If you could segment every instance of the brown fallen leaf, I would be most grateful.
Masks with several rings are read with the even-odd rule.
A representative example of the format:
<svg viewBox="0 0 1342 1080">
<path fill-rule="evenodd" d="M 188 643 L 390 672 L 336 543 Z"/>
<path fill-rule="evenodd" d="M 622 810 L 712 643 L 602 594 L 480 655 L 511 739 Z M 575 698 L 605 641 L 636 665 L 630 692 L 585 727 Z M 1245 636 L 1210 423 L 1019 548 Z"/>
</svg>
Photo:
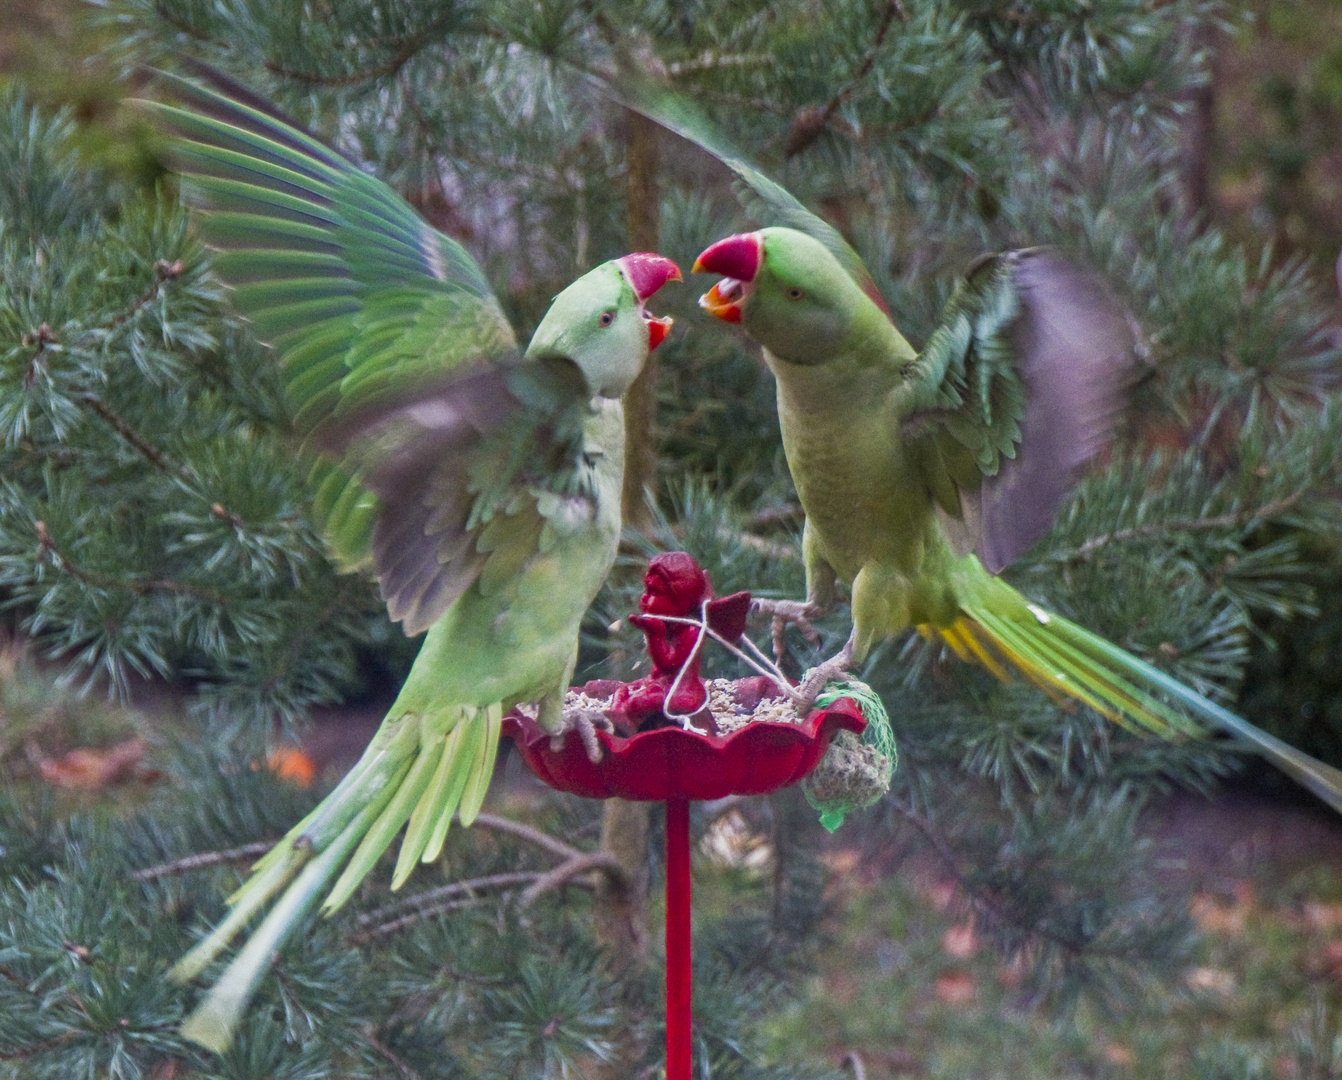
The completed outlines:
<svg viewBox="0 0 1342 1080">
<path fill-rule="evenodd" d="M 76 748 L 55 759 L 43 758 L 38 761 L 39 773 L 46 782 L 62 788 L 90 790 L 124 782 L 133 778 L 145 757 L 146 747 L 142 739 L 136 737 L 105 748 Z"/>
<path fill-rule="evenodd" d="M 975 954 L 977 947 L 977 937 L 973 922 L 954 925 L 946 930 L 942 942 L 944 951 L 951 956 L 960 959 L 967 959 Z"/>
<path fill-rule="evenodd" d="M 1136 1055 L 1129 1046 L 1115 1042 L 1106 1042 L 1100 1051 L 1105 1060 L 1111 1064 L 1121 1066 L 1130 1066 L 1136 1064 Z"/>
<path fill-rule="evenodd" d="M 974 978 L 969 972 L 956 969 L 951 969 L 940 974 L 934 982 L 934 993 L 939 1000 L 948 1005 L 968 1005 L 976 999 L 977 988 Z"/>
<path fill-rule="evenodd" d="M 1188 971 L 1185 977 L 1186 984 L 1192 989 L 1221 995 L 1227 997 L 1232 996 L 1236 988 L 1235 976 L 1228 971 L 1207 967 L 1197 967 Z"/>
<path fill-rule="evenodd" d="M 1190 903 L 1190 915 L 1204 932 L 1225 934 L 1236 936 L 1242 934 L 1255 903 L 1254 887 L 1248 882 L 1238 882 L 1234 888 L 1234 900 L 1227 903 L 1213 894 L 1205 892 L 1196 893 Z"/>
</svg>

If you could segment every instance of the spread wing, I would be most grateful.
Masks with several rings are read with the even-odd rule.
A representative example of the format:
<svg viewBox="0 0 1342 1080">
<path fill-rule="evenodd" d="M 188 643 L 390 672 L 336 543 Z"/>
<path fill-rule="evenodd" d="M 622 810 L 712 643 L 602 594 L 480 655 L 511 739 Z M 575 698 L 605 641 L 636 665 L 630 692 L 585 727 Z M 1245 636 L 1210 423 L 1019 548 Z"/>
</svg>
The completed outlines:
<svg viewBox="0 0 1342 1080">
<path fill-rule="evenodd" d="M 501 581 L 538 542 L 554 498 L 585 497 L 582 426 L 591 395 L 578 368 L 565 361 L 523 362 L 510 327 L 478 264 L 459 243 L 433 229 L 395 192 L 241 86 L 199 65 L 194 71 L 208 86 L 163 74 L 163 86 L 175 104 L 144 102 L 170 136 L 169 153 L 203 241 L 220 252 L 214 264 L 238 308 L 281 361 L 298 432 L 322 454 L 314 470 L 316 514 L 335 556 L 347 568 L 372 566 L 393 618 L 413 634 L 425 629 L 476 580 Z"/>
<path fill-rule="evenodd" d="M 991 572 L 997 573 L 1049 530 L 1060 502 L 1074 482 L 1077 469 L 1105 444 L 1117 419 L 1135 355 L 1127 320 L 1101 280 L 1050 251 L 1012 251 L 980 260 L 947 301 L 940 322 L 897 390 L 901 431 L 911 463 L 923 476 L 960 551 L 974 551 Z"/>
</svg>

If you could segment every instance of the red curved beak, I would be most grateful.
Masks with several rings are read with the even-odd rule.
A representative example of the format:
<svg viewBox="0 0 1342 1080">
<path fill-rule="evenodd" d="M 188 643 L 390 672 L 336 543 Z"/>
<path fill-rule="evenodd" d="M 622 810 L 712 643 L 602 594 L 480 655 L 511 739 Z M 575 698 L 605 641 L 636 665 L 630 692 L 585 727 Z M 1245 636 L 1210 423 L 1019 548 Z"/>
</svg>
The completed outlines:
<svg viewBox="0 0 1342 1080">
<path fill-rule="evenodd" d="M 743 282 L 752 282 L 757 273 L 763 257 L 763 239 L 757 231 L 729 236 L 711 245 L 698 256 L 692 268 L 693 273 L 714 273 Z"/>
<path fill-rule="evenodd" d="M 632 253 L 616 260 L 640 303 L 644 303 L 669 281 L 683 281 L 682 273 L 672 260 L 654 253 Z"/>
<path fill-rule="evenodd" d="M 699 299 L 700 306 L 716 317 L 735 324 L 742 320 L 742 305 L 749 292 L 747 286 L 755 279 L 763 259 L 763 237 L 757 232 L 731 235 L 715 243 L 701 253 L 694 263 L 693 272 L 705 272 L 723 274 L 724 278 Z"/>
</svg>

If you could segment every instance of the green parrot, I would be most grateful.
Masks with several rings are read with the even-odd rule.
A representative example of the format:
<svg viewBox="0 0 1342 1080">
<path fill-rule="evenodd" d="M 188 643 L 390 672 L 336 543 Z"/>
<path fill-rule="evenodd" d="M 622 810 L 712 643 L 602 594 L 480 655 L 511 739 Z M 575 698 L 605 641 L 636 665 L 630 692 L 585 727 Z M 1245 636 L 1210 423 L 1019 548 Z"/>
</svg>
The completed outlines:
<svg viewBox="0 0 1342 1080">
<path fill-rule="evenodd" d="M 643 305 L 667 280 L 681 280 L 674 262 L 654 254 L 631 254 L 596 267 L 558 294 L 523 355 L 480 267 L 461 245 L 431 228 L 393 191 L 230 80 L 205 68 L 196 72 L 213 88 L 163 75 L 173 105 L 143 102 L 170 137 L 168 151 L 203 241 L 220 251 L 214 266 L 240 310 L 282 363 L 296 426 L 314 460 L 316 515 L 340 563 L 375 573 L 392 617 L 426 638 L 405 684 L 361 759 L 328 796 L 260 861 L 230 901 L 232 912 L 169 973 L 178 983 L 192 979 L 273 899 L 269 913 L 181 1030 L 197 1043 L 222 1052 L 272 954 L 319 899 L 328 914 L 345 902 L 405 825 L 392 883 L 399 888 L 417 863 L 438 857 L 454 813 L 468 826 L 478 813 L 493 770 L 503 714 L 517 703 L 537 703 L 540 723 L 553 732 L 563 731 L 562 704 L 576 660 L 580 621 L 613 564 L 621 523 L 625 392 L 671 324 L 648 314 Z"/>
<path fill-rule="evenodd" d="M 806 517 L 802 539 L 808 599 L 763 605 L 778 618 L 803 621 L 831 606 L 838 581 L 851 586 L 852 633 L 843 649 L 804 680 L 801 697 L 810 701 L 830 679 L 863 660 L 875 642 L 912 627 L 1005 679 L 1013 670 L 1056 697 L 1078 699 L 1119 724 L 1134 724 L 1168 737 L 1201 733 L 1188 714 L 1233 733 L 1338 811 L 1342 811 L 1342 774 L 1255 727 L 1119 647 L 1030 601 L 995 575 L 1046 533 L 1080 466 L 1104 444 L 1119 413 L 1133 350 L 1127 320 L 1101 281 L 1048 250 L 1021 250 L 980 258 L 954 291 L 921 352 L 900 334 L 867 268 L 836 230 L 732 151 L 684 101 L 630 77 L 614 96 L 717 157 L 736 174 L 738 197 L 756 216 L 775 225 L 721 240 L 700 254 L 693 271 L 723 274 L 700 304 L 757 341 L 776 380 L 779 421 L 786 458 Z"/>
</svg>

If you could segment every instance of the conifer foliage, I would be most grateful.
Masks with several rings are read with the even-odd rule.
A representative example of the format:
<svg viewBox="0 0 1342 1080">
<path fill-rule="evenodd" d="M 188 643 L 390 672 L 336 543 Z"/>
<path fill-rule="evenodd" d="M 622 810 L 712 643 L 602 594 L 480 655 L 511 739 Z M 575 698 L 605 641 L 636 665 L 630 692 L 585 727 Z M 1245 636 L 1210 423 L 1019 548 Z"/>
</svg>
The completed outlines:
<svg viewBox="0 0 1342 1080">
<path fill-rule="evenodd" d="M 840 226 L 866 259 L 911 341 L 922 342 L 957 275 L 980 250 L 1052 242 L 1106 273 L 1131 315 L 1145 365 L 1123 436 L 1105 465 L 1086 476 L 1053 531 L 1007 574 L 1023 592 L 1223 701 L 1239 691 L 1251 645 L 1307 619 L 1341 541 L 1342 411 L 1321 272 L 1231 245 L 1185 212 L 1177 162 L 1181 102 L 1206 74 L 1196 29 L 1224 13 L 1207 1 L 1008 4 L 989 0 L 629 3 L 600 0 L 339 0 L 326 4 L 116 0 L 102 11 L 125 72 L 190 54 L 226 69 L 368 164 L 479 258 L 504 302 L 524 325 L 576 274 L 626 250 L 627 117 L 592 82 L 632 59 L 704 108 L 756 162 Z M 0 94 L 0 598 L 17 627 L 70 678 L 118 690 L 140 675 L 176 678 L 201 706 L 189 728 L 150 733 L 149 763 L 161 777 L 119 815 L 45 800 L 11 732 L 23 708 L 0 697 L 0 1077 L 655 1077 L 660 1003 L 654 974 L 616 964 L 594 947 L 586 878 L 528 895 L 543 873 L 596 846 L 599 806 L 555 800 L 535 811 L 552 844 L 501 825 L 453 835 L 441 867 L 410 883 L 421 899 L 390 895 L 378 873 L 338 918 L 315 924 L 282 953 L 227 1058 L 203 1054 L 176 1034 L 195 992 L 168 987 L 162 974 L 220 914 L 254 844 L 278 838 L 315 800 L 262 765 L 274 727 L 353 690 L 363 656 L 408 653 L 368 582 L 335 572 L 308 517 L 307 461 L 292 443 L 276 366 L 230 310 L 166 178 L 152 191 L 98 169 L 70 116 L 39 111 L 12 85 Z M 961 886 L 988 932 L 1026 967 L 1022 1003 L 1087 995 L 1120 1010 L 1146 981 L 1176 972 L 1191 940 L 1176 900 L 1151 895 L 1151 854 L 1135 830 L 1144 799 L 1172 783 L 1210 788 L 1239 761 L 1224 740 L 1144 740 L 1020 685 L 1002 685 L 913 639 L 880 648 L 861 676 L 882 693 L 895 727 L 901 765 L 889 800 L 845 825 L 877 846 L 920 843 Z M 744 342 L 698 316 L 685 289 L 675 336 L 659 351 L 656 514 L 594 610 L 579 678 L 635 673 L 639 640 L 618 621 L 636 606 L 638 560 L 656 549 L 687 548 L 710 570 L 717 591 L 800 596 L 799 515 L 780 453 L 769 378 Z M 821 840 L 792 792 L 742 813 L 771 839 L 775 872 L 696 927 L 699 1052 L 705 1077 L 809 1076 L 805 1063 L 765 1058 L 758 1023 L 795 988 L 823 924 L 827 870 L 806 851 Z M 687 265 L 707 242 L 746 225 L 719 166 L 669 135 L 660 136 L 660 250 Z M 842 611 L 821 625 L 832 649 L 848 632 Z M 795 637 L 793 664 L 815 658 Z"/>
</svg>

